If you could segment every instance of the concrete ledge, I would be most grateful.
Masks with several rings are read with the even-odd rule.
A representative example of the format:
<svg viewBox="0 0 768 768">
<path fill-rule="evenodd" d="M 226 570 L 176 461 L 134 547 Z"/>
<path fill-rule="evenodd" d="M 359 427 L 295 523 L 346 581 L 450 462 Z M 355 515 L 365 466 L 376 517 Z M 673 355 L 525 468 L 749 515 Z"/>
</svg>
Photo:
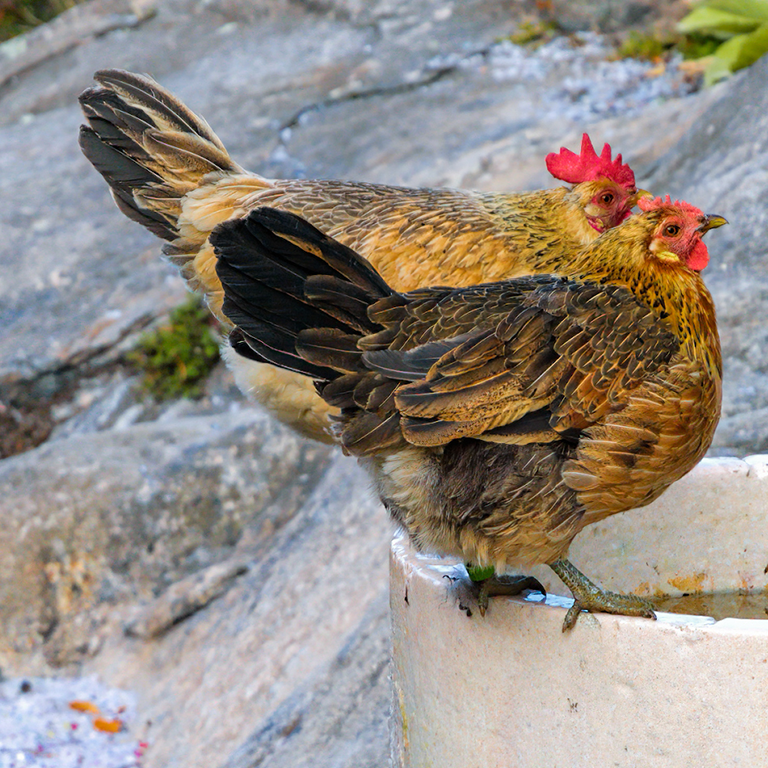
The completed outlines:
<svg viewBox="0 0 768 768">
<path fill-rule="evenodd" d="M 572 633 L 561 634 L 561 624 L 570 599 L 550 594 L 545 601 L 533 598 L 494 598 L 487 616 L 468 616 L 457 607 L 455 590 L 444 576 L 456 572 L 451 562 L 417 555 L 402 534 L 393 540 L 391 564 L 394 706 L 393 751 L 396 765 L 410 767 L 479 768 L 582 768 L 660 766 L 667 768 L 765 765 L 768 740 L 768 621 L 660 614 L 657 622 L 603 614 L 582 616 Z M 763 591 L 768 553 L 768 458 L 752 457 L 747 460 L 707 460 L 651 507 L 621 515 L 584 532 L 572 559 L 592 577 L 611 588 L 632 589 L 647 583 L 647 591 L 683 592 L 689 576 L 704 589 L 735 589 L 746 585 Z M 548 581 L 563 594 L 568 592 L 553 578 Z"/>
<path fill-rule="evenodd" d="M 740 459 L 705 459 L 654 503 L 646 507 L 611 517 L 585 529 L 575 540 L 569 552 L 570 559 L 591 578 L 606 588 L 654 596 L 677 595 L 698 591 L 706 592 L 768 589 L 768 576 L 765 572 L 768 561 L 768 454 Z M 531 571 L 546 587 L 562 594 L 569 594 L 548 567 L 540 567 Z"/>
</svg>

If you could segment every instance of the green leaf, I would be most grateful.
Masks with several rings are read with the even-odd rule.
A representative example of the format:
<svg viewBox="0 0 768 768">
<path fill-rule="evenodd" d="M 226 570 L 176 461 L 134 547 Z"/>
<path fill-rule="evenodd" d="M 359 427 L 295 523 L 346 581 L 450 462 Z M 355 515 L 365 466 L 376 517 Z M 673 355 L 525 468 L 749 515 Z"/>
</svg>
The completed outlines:
<svg viewBox="0 0 768 768">
<path fill-rule="evenodd" d="M 677 27 L 680 32 L 686 33 L 702 31 L 729 37 L 736 34 L 752 32 L 759 26 L 760 20 L 751 19 L 732 13 L 713 8 L 709 5 L 697 7 L 680 21 Z"/>
<path fill-rule="evenodd" d="M 704 86 L 710 86 L 729 76 L 733 72 L 726 62 L 714 55 L 711 61 L 704 71 Z"/>
<path fill-rule="evenodd" d="M 768 52 L 768 23 L 765 23 L 753 32 L 749 34 L 736 36 L 721 45 L 716 51 L 712 61 L 705 72 L 705 84 L 710 85 L 736 71 L 752 64 Z"/>
<path fill-rule="evenodd" d="M 768 22 L 768 0 L 710 0 L 706 3 L 706 7 L 732 14 L 756 21 L 759 23 Z"/>
</svg>

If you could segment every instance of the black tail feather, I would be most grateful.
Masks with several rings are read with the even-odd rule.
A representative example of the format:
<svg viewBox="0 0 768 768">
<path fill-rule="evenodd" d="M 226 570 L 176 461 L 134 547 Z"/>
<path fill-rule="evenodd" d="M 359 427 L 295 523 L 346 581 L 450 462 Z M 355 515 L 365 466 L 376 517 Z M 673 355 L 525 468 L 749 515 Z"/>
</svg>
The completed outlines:
<svg viewBox="0 0 768 768">
<path fill-rule="evenodd" d="M 337 370 L 352 373 L 359 372 L 362 353 L 357 346 L 356 342 L 359 336 L 355 334 L 350 334 L 336 329 L 322 328 L 308 328 L 300 332 L 296 342 L 296 350 L 304 359 L 319 365 L 327 364 Z"/>
<path fill-rule="evenodd" d="M 204 120 L 187 108 L 169 92 L 152 79 L 122 70 L 111 69 L 97 71 L 94 75 L 94 79 L 110 91 L 116 91 L 163 117 L 179 131 L 194 133 L 211 142 L 223 152 L 226 152 L 224 146 L 210 127 Z"/>
<path fill-rule="evenodd" d="M 225 292 L 223 311 L 236 327 L 233 345 L 249 344 L 256 355 L 274 364 L 326 381 L 360 370 L 361 353 L 356 344 L 361 335 L 378 329 L 367 317 L 368 306 L 393 292 L 366 261 L 295 215 L 261 207 L 244 218 L 222 223 L 212 233 L 210 239 L 218 258 L 217 273 Z"/>
<path fill-rule="evenodd" d="M 79 141 L 83 153 L 109 184 L 116 202 L 123 213 L 165 240 L 178 239 L 177 220 L 181 210 L 179 201 L 210 172 L 242 171 L 231 160 L 220 141 L 204 120 L 193 113 L 172 95 L 151 79 L 118 70 L 103 70 L 94 75 L 99 85 L 86 89 L 78 99 L 89 126 L 81 126 Z"/>
<path fill-rule="evenodd" d="M 146 130 L 154 129 L 156 125 L 145 112 L 129 105 L 117 94 L 102 87 L 94 86 L 86 89 L 79 97 L 79 102 L 84 114 L 96 132 L 107 140 L 116 143 L 126 149 L 134 143 L 125 135 L 126 130 L 139 134 Z"/>
<path fill-rule="evenodd" d="M 338 374 L 334 370 L 314 365 L 303 360 L 296 355 L 276 349 L 261 342 L 257 339 L 250 337 L 241 330 L 236 328 L 230 333 L 229 342 L 234 351 L 241 356 L 262 363 L 267 363 L 289 371 L 308 376 L 320 381 L 328 381 Z"/>
<path fill-rule="evenodd" d="M 274 209 L 265 207 L 252 211 L 243 221 L 255 239 L 259 239 L 267 250 L 273 249 L 276 254 L 302 268 L 304 278 L 314 275 L 331 275 L 360 287 L 373 301 L 392 295 L 392 290 L 368 261 L 349 248 L 329 237 L 300 217 Z M 227 227 L 229 223 L 220 226 Z"/>
<path fill-rule="evenodd" d="M 354 327 L 362 333 L 371 333 L 376 331 L 381 327 L 369 319 L 367 313 L 367 309 L 371 302 L 370 294 L 352 283 L 333 276 L 325 275 L 317 275 L 308 278 L 304 285 L 304 295 L 314 305 L 343 322 Z"/>
</svg>

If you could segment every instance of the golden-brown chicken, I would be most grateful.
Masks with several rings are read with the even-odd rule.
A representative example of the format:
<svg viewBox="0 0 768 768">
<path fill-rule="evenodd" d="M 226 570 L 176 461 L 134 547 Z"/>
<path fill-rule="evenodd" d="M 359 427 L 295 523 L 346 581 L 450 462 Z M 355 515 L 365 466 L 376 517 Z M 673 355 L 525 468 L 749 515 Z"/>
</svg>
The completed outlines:
<svg viewBox="0 0 768 768">
<path fill-rule="evenodd" d="M 653 617 L 652 605 L 639 597 L 602 592 L 565 559 L 571 541 L 583 527 L 613 514 L 648 504 L 696 464 L 710 444 L 721 408 L 721 357 L 713 303 L 699 273 L 709 259 L 701 235 L 726 221 L 669 198 L 640 202 L 643 210 L 572 257 L 572 277 L 536 276 L 458 289 L 426 288 L 403 294 L 393 291 L 368 262 L 297 217 L 265 208 L 216 228 L 211 237 L 225 294 L 223 310 L 235 327 L 229 340 L 236 354 L 273 363 L 313 378 L 324 401 L 341 409 L 338 440 L 372 472 L 382 501 L 420 549 L 457 556 L 477 569 L 502 573 L 510 568 L 547 562 L 573 592 L 575 601 L 563 628 L 571 627 L 582 609 Z"/>
<path fill-rule="evenodd" d="M 626 219 L 638 196 L 633 172 L 606 145 L 598 157 L 585 133 L 580 155 L 564 150 L 546 157 L 550 173 L 574 186 L 521 194 L 495 194 L 443 189 L 411 189 L 373 184 L 331 181 L 271 180 L 247 172 L 233 162 L 211 128 L 153 80 L 125 72 L 107 69 L 94 75 L 100 85 L 85 91 L 79 99 L 90 126 L 81 128 L 80 143 L 84 153 L 109 183 L 116 203 L 125 214 L 169 242 L 165 250 L 192 288 L 204 294 L 213 313 L 226 324 L 221 308 L 222 295 L 209 238 L 212 228 L 226 220 L 243 216 L 263 204 L 296 213 L 371 260 L 387 282 L 400 291 L 434 284 L 460 286 L 542 272 L 568 271 L 566 258 L 606 230 Z M 249 361 L 235 361 L 234 370 L 239 383 L 284 421 L 315 438 L 327 439 L 329 408 L 303 378 Z"/>
</svg>

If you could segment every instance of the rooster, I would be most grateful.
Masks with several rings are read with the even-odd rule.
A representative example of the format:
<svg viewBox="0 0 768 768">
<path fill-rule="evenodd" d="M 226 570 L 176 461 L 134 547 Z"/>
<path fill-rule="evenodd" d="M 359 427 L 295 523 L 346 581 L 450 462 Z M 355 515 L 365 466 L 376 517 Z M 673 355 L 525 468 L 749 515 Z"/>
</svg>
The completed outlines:
<svg viewBox="0 0 768 768">
<path fill-rule="evenodd" d="M 574 594 L 574 603 L 564 620 L 563 631 L 573 626 L 582 610 L 654 617 L 652 603 L 637 596 L 606 592 L 591 582 L 565 558 L 571 541 L 583 528 L 610 515 L 649 504 L 700 460 L 711 442 L 721 409 L 721 354 L 712 299 L 699 274 L 709 259 L 702 235 L 727 221 L 670 198 L 639 201 L 643 210 L 569 258 L 570 277 L 539 275 L 461 288 L 422 288 L 406 293 L 395 292 L 367 260 L 294 215 L 263 207 L 215 228 L 210 237 L 224 294 L 222 310 L 233 327 L 228 339 L 236 355 L 270 363 L 313 379 L 322 400 L 340 410 L 336 438 L 372 473 L 378 493 L 394 519 L 405 527 L 418 549 L 463 559 L 486 605 L 497 573 L 546 562 Z"/>
<path fill-rule="evenodd" d="M 164 250 L 192 289 L 202 293 L 215 316 L 226 325 L 221 309 L 222 294 L 209 237 L 214 227 L 225 220 L 244 217 L 256 207 L 269 206 L 296 213 L 370 260 L 387 282 L 400 291 L 437 283 L 455 287 L 537 273 L 567 272 L 570 255 L 625 219 L 643 191 L 636 188 L 633 171 L 605 145 L 599 156 L 585 133 L 579 155 L 564 149 L 545 158 L 550 173 L 573 186 L 520 194 L 483 193 L 446 189 L 417 189 L 338 181 L 272 180 L 247 172 L 234 162 L 208 124 L 152 79 L 117 70 L 104 70 L 94 75 L 99 85 L 84 91 L 79 100 L 89 125 L 81 128 L 80 145 L 85 155 L 106 180 L 121 211 L 168 242 Z M 329 413 L 335 413 L 302 378 L 249 360 L 235 360 L 233 366 L 237 382 L 283 421 L 316 439 L 329 440 Z"/>
</svg>

